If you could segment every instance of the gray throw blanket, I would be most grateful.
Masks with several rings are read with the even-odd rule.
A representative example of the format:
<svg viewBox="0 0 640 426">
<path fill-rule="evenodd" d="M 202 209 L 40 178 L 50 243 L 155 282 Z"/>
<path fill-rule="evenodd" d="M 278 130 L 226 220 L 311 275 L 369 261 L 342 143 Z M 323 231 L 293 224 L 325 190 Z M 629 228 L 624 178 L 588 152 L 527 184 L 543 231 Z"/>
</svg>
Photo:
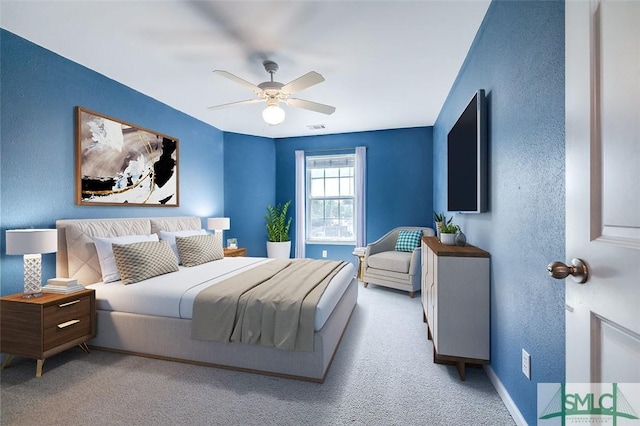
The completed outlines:
<svg viewBox="0 0 640 426">
<path fill-rule="evenodd" d="M 330 281 L 346 264 L 346 262 L 305 259 L 276 259 L 227 279 L 203 290 L 197 295 L 194 301 L 191 331 L 191 337 L 195 339 L 228 342 L 258 343 L 284 350 L 313 351 L 313 338 L 316 306 Z"/>
</svg>

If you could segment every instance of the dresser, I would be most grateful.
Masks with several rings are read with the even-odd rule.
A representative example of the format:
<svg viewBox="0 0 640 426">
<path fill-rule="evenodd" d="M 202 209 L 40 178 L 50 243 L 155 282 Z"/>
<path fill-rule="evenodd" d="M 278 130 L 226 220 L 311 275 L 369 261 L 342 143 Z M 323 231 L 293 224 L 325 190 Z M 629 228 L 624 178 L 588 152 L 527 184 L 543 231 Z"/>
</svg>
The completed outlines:
<svg viewBox="0 0 640 426">
<path fill-rule="evenodd" d="M 421 293 L 423 309 L 423 319 L 427 324 L 427 335 L 433 342 L 434 362 L 456 366 L 460 378 L 464 381 L 466 364 L 488 364 L 490 357 L 490 284 L 489 279 L 490 257 L 489 253 L 472 245 L 460 246 L 450 246 L 441 244 L 436 237 L 422 237 L 422 262 Z"/>
<path fill-rule="evenodd" d="M 41 297 L 24 299 L 22 293 L 6 296 L 0 298 L 0 351 L 8 355 L 1 368 L 8 366 L 13 355 L 37 359 L 36 376 L 41 377 L 45 359 L 53 355 L 78 345 L 87 353 L 88 348 L 85 342 L 96 336 L 96 321 L 95 294 L 94 290 L 87 289 L 68 294 L 43 293 Z"/>
</svg>

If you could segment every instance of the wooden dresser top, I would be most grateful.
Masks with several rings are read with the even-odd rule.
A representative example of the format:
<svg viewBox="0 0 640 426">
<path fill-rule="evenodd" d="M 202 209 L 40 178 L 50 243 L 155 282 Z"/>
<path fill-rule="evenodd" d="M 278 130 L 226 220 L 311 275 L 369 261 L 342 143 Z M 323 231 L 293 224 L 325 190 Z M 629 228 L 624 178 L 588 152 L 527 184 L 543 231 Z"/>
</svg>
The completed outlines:
<svg viewBox="0 0 640 426">
<path fill-rule="evenodd" d="M 491 254 L 479 248 L 469 244 L 462 246 L 457 246 L 445 245 L 440 242 L 437 237 L 429 237 L 423 236 L 422 239 L 429 248 L 438 256 L 461 257 L 476 257 L 489 258 Z"/>
</svg>

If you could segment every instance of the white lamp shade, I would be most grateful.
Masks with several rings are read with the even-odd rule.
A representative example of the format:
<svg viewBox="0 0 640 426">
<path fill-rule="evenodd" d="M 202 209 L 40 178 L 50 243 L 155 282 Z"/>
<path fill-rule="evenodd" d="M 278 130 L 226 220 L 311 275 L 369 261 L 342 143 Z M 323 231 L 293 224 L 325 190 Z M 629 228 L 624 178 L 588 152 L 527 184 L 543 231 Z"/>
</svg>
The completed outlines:
<svg viewBox="0 0 640 426">
<path fill-rule="evenodd" d="M 262 111 L 262 116 L 265 122 L 271 125 L 275 125 L 279 124 L 283 122 L 285 118 L 285 111 L 277 105 L 269 105 Z"/>
<path fill-rule="evenodd" d="M 56 252 L 58 244 L 57 237 L 57 229 L 22 229 L 18 230 L 6 230 L 6 254 L 11 255 L 38 254 Z"/>
<path fill-rule="evenodd" d="M 207 221 L 207 229 L 212 230 L 229 230 L 230 228 L 230 218 L 226 218 L 224 217 L 222 218 L 208 218 Z"/>
</svg>

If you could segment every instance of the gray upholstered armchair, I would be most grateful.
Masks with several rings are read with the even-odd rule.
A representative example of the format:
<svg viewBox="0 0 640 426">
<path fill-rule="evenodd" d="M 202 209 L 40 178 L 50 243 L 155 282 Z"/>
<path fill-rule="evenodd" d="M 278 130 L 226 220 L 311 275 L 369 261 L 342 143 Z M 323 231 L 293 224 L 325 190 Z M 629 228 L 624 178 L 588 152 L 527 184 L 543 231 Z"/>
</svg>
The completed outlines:
<svg viewBox="0 0 640 426">
<path fill-rule="evenodd" d="M 412 231 L 421 229 L 423 236 L 435 236 L 433 229 L 426 227 L 399 227 L 392 230 L 378 240 L 368 245 L 365 252 L 363 281 L 366 288 L 369 283 L 403 290 L 409 292 L 409 296 L 413 298 L 415 292 L 421 289 L 421 248 L 419 243 L 413 251 L 401 251 L 395 250 L 400 230 Z"/>
</svg>

